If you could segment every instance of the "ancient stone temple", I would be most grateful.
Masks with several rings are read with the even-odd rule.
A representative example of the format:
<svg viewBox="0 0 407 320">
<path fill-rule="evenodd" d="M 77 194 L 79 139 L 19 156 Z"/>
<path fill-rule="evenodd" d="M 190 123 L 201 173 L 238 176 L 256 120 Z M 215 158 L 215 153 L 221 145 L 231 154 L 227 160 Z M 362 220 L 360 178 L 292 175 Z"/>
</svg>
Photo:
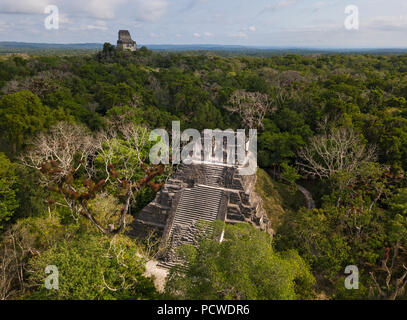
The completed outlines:
<svg viewBox="0 0 407 320">
<path fill-rule="evenodd" d="M 118 36 L 117 47 L 126 50 L 136 51 L 137 50 L 137 46 L 135 41 L 132 40 L 130 34 L 128 30 L 120 30 Z"/>
<path fill-rule="evenodd" d="M 156 195 L 155 199 L 140 212 L 136 218 L 134 226 L 135 232 L 140 234 L 151 228 L 160 231 L 162 235 L 162 246 L 166 247 L 165 252 L 160 259 L 161 266 L 170 267 L 176 263 L 175 249 L 182 244 L 195 244 L 196 223 L 201 220 L 209 222 L 219 220 L 232 224 L 247 222 L 266 232 L 272 233 L 269 221 L 262 206 L 262 200 L 255 192 L 256 175 L 238 175 L 238 165 L 201 164 L 180 164 L 173 177 L 169 179 L 160 192 Z"/>
</svg>

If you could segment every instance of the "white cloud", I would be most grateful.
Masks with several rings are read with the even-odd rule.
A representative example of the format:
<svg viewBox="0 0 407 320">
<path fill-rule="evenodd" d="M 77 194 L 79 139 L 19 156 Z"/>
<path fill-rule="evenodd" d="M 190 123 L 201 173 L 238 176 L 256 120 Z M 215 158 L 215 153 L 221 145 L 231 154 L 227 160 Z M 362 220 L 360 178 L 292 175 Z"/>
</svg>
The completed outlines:
<svg viewBox="0 0 407 320">
<path fill-rule="evenodd" d="M 105 21 L 101 20 L 97 20 L 93 22 L 95 23 L 90 24 L 84 23 L 71 23 L 71 26 L 67 28 L 69 29 L 67 30 L 74 31 L 94 31 L 92 30 L 106 31 L 109 29 L 108 28 Z"/>
<path fill-rule="evenodd" d="M 85 25 L 81 27 L 81 30 L 97 30 L 106 31 L 109 29 L 105 26 L 97 25 Z"/>
<path fill-rule="evenodd" d="M 99 19 L 111 19 L 115 18 L 115 12 L 117 7 L 122 4 L 128 0 L 91 0 L 81 1 L 77 0 L 71 2 L 75 7 L 78 11 L 80 8 L 87 13 L 92 17 Z"/>
<path fill-rule="evenodd" d="M 59 18 L 59 22 L 63 24 L 72 24 L 75 22 L 72 19 L 71 20 L 67 14 L 60 14 Z"/>
<path fill-rule="evenodd" d="M 343 26 L 345 5 L 342 0 L 289 0 L 239 1 L 238 4 L 227 6 L 221 1 L 199 0 L 13 0 L 0 0 L 0 38 L 4 40 L 47 42 L 102 42 L 109 41 L 114 43 L 117 39 L 117 31 L 121 29 L 129 29 L 135 39 L 141 42 L 149 40 L 168 41 L 169 37 L 178 42 L 235 43 L 246 43 L 250 45 L 263 45 L 370 46 L 406 46 L 405 35 L 407 31 L 407 0 L 389 0 L 387 5 L 383 6 L 379 0 L 356 0 L 361 9 L 360 31 L 349 34 Z M 59 9 L 60 30 L 56 32 L 49 32 L 44 29 L 45 6 L 55 4 Z M 191 5 L 188 11 L 184 10 L 189 4 Z M 265 15 L 257 18 L 256 13 Z"/>
<path fill-rule="evenodd" d="M 246 33 L 247 31 L 254 32 L 256 31 L 256 27 L 253 25 L 248 27 L 243 27 L 243 28 L 239 30 L 239 32 L 243 32 Z"/>
<path fill-rule="evenodd" d="M 267 11 L 274 11 L 292 6 L 292 5 L 296 4 L 297 0 L 273 0 L 263 9 L 262 13 L 266 12 Z"/>
<path fill-rule="evenodd" d="M 46 6 L 49 4 L 49 0 L 38 0 L 34 1 L 30 0 L 0 0 L 0 12 L 4 13 L 8 13 L 31 14 L 43 14 Z"/>
<path fill-rule="evenodd" d="M 0 20 L 0 32 L 5 32 L 9 27 L 9 25 L 3 21 Z"/>
<path fill-rule="evenodd" d="M 76 13 L 84 13 L 94 18 L 101 19 L 111 19 L 115 17 L 115 11 L 118 6 L 128 1 L 129 0 L 72 0 L 69 2 L 62 0 L 52 0 L 54 1 L 46 0 L 0 0 L 0 12 L 7 13 L 34 14 L 43 14 L 46 7 L 51 4 L 56 5 L 61 13 L 68 11 L 72 11 Z M 153 2 L 155 0 L 149 0 Z"/>
<path fill-rule="evenodd" d="M 315 3 L 314 3 L 313 7 L 318 8 L 319 8 L 323 7 L 327 5 L 327 2 L 323 1 L 319 1 Z"/>
<path fill-rule="evenodd" d="M 61 13 L 65 12 L 74 13 L 77 15 L 84 15 L 98 19 L 112 19 L 117 18 L 117 10 L 125 3 L 127 11 L 126 16 L 131 15 L 134 19 L 142 21 L 154 22 L 161 18 L 167 11 L 169 0 L 69 0 L 71 1 L 62 0 L 0 0 L 0 12 L 5 13 L 40 14 L 44 14 L 45 7 L 51 3 L 59 7 Z"/>
<path fill-rule="evenodd" d="M 247 39 L 248 37 L 248 36 L 245 32 L 241 31 L 238 31 L 240 32 L 230 34 L 230 37 L 236 38 Z"/>
<path fill-rule="evenodd" d="M 168 6 L 168 0 L 136 0 L 132 2 L 135 4 L 135 10 L 136 8 L 135 15 L 136 19 L 149 22 L 154 22 L 158 20 L 167 12 Z"/>
<path fill-rule="evenodd" d="M 365 27 L 367 28 L 376 30 L 381 31 L 407 31 L 407 16 L 401 16 L 403 15 L 399 16 L 383 16 L 374 18 L 369 21 L 361 26 L 361 28 Z"/>
</svg>

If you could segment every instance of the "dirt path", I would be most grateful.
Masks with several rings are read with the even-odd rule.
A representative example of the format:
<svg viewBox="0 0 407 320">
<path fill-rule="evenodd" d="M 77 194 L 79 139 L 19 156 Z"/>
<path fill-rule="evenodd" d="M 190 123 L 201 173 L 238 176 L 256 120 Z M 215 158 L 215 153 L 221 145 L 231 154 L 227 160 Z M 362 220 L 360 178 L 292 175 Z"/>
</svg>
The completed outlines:
<svg viewBox="0 0 407 320">
<path fill-rule="evenodd" d="M 307 189 L 300 185 L 296 184 L 296 185 L 298 189 L 304 196 L 306 203 L 306 207 L 309 209 L 315 209 L 316 207 L 315 202 L 313 199 L 312 195 Z M 281 176 L 277 174 L 277 177 L 276 176 L 271 170 L 268 170 L 267 172 L 272 178 L 281 178 L 284 180 Z"/>
<path fill-rule="evenodd" d="M 147 262 L 145 275 L 148 277 L 154 276 L 154 283 L 156 288 L 159 292 L 163 292 L 165 287 L 166 279 L 168 272 L 168 270 L 157 266 L 159 261 L 151 260 Z"/>
<path fill-rule="evenodd" d="M 312 194 L 305 188 L 297 184 L 296 185 L 298 189 L 304 196 L 306 201 L 306 205 L 308 209 L 312 209 L 316 208 L 315 203 L 312 197 Z"/>
</svg>

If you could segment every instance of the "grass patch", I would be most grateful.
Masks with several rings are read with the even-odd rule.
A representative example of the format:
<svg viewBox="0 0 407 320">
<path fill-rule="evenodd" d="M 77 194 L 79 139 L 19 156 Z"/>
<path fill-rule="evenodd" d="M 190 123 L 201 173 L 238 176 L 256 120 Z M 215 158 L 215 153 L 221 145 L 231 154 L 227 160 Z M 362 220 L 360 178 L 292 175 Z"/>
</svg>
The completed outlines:
<svg viewBox="0 0 407 320">
<path fill-rule="evenodd" d="M 263 199 L 263 206 L 272 224 L 273 228 L 277 228 L 281 224 L 282 218 L 286 211 L 291 210 L 296 211 L 301 207 L 305 207 L 305 199 L 301 192 L 297 191 L 293 193 L 289 185 L 272 179 L 268 173 L 262 169 L 258 168 L 257 172 L 256 193 Z"/>
</svg>

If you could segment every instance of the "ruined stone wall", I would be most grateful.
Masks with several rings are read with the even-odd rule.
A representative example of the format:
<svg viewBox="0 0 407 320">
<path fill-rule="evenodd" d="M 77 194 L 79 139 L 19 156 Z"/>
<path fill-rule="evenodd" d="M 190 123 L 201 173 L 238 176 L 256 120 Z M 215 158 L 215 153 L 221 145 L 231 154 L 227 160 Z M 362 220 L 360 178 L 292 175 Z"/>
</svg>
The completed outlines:
<svg viewBox="0 0 407 320">
<path fill-rule="evenodd" d="M 262 206 L 262 199 L 255 193 L 256 175 L 246 176 L 239 175 L 237 167 L 227 166 L 218 166 L 203 164 L 186 165 L 182 164 L 178 168 L 173 176 L 156 195 L 155 199 L 142 210 L 136 217 L 133 228 L 136 235 L 143 235 L 150 227 L 162 233 L 162 242 L 161 246 L 164 253 L 160 260 L 162 265 L 168 267 L 176 263 L 176 248 L 185 243 L 195 244 L 196 223 L 200 220 L 212 221 L 219 220 L 232 224 L 247 222 L 266 232 L 273 233 L 270 223 Z"/>
<path fill-rule="evenodd" d="M 137 49 L 137 45 L 135 41 L 133 41 L 128 30 L 120 30 L 118 36 L 117 47 L 122 48 L 126 50 L 136 51 Z"/>
<path fill-rule="evenodd" d="M 223 189 L 225 199 L 219 213 L 218 219 L 231 223 L 248 222 L 265 231 L 272 232 L 267 218 L 265 212 L 262 207 L 262 199 L 255 193 L 256 175 L 246 176 L 237 175 L 237 167 L 222 167 L 219 176 L 214 176 L 207 172 L 209 167 L 203 164 L 195 165 L 187 165 L 181 164 L 176 172 L 173 176 L 164 186 L 162 190 L 158 192 L 154 200 L 141 211 L 136 217 L 135 223 L 153 227 L 163 232 L 166 228 L 175 214 L 176 207 L 179 200 L 180 194 L 184 188 L 191 188 L 197 185 L 206 185 Z"/>
</svg>

